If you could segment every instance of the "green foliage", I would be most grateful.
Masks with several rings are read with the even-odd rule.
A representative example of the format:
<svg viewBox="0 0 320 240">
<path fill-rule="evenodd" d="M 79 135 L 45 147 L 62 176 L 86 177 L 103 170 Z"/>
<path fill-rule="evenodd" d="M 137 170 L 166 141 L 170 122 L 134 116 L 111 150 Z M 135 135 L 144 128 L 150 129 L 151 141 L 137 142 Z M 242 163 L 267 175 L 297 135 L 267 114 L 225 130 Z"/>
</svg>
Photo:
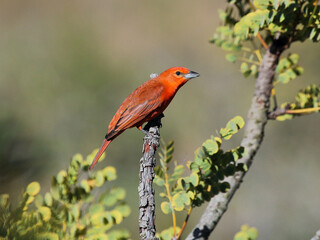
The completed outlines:
<svg viewBox="0 0 320 240">
<path fill-rule="evenodd" d="M 121 223 L 125 217 L 129 216 L 130 212 L 130 207 L 123 202 L 125 195 L 125 190 L 121 188 L 113 188 L 108 190 L 98 198 L 94 196 L 94 190 L 102 186 L 106 183 L 116 179 L 116 171 L 114 167 L 108 167 L 90 174 L 88 172 L 89 166 L 97 151 L 95 151 L 85 159 L 79 154 L 74 155 L 67 170 L 61 170 L 57 175 L 52 178 L 51 185 L 51 190 L 43 195 L 40 194 L 40 184 L 34 181 L 28 185 L 24 193 L 21 201 L 16 209 L 12 209 L 8 195 L 4 194 L 0 196 L 0 210 L 1 214 L 0 225 L 0 235 L 1 239 L 53 239 L 105 239 L 112 240 L 129 238 L 129 233 L 125 230 L 109 230 L 113 227 Z"/>
<path fill-rule="evenodd" d="M 235 240 L 256 240 L 258 237 L 258 231 L 257 229 L 253 227 L 249 227 L 248 225 L 243 225 L 242 224 L 241 229 L 238 233 L 235 234 L 234 239 Z"/>
<path fill-rule="evenodd" d="M 225 178 L 232 175 L 237 171 L 244 171 L 244 164 L 237 164 L 237 160 L 243 157 L 246 154 L 244 148 L 240 146 L 234 149 L 227 151 L 223 151 L 221 147 L 223 140 L 228 140 L 244 126 L 244 121 L 240 116 L 236 116 L 227 123 L 226 127 L 221 129 L 219 138 L 212 136 L 203 143 L 195 152 L 195 160 L 188 162 L 187 166 L 181 165 L 174 161 L 172 171 L 169 166 L 173 158 L 174 144 L 171 140 L 162 150 L 160 154 L 160 166 L 156 166 L 156 173 L 154 183 L 165 190 L 159 194 L 165 199 L 161 204 L 161 209 L 164 214 L 171 214 L 175 217 L 175 212 L 179 212 L 192 207 L 199 206 L 210 199 L 217 194 L 227 192 L 229 187 L 229 183 L 225 181 Z M 168 235 L 171 229 L 164 232 Z M 170 239 L 164 237 L 162 239 Z"/>
<path fill-rule="evenodd" d="M 280 116 L 279 115 L 276 119 L 280 121 L 291 119 L 295 116 L 299 116 L 302 114 L 317 112 L 319 112 L 320 102 L 320 86 L 317 86 L 313 84 L 308 86 L 304 89 L 299 91 L 295 98 L 295 102 L 291 103 L 284 103 L 280 106 L 283 108 L 287 108 L 290 112 L 291 109 L 291 114 L 287 114 Z M 310 111 L 306 110 L 310 109 Z"/>
<path fill-rule="evenodd" d="M 288 44 L 297 41 L 302 41 L 309 39 L 315 42 L 320 42 L 320 9 L 318 1 L 311 0 L 305 1 L 295 0 L 291 1 L 285 0 L 254 0 L 252 5 L 251 1 L 238 0 L 227 1 L 229 3 L 225 11 L 219 10 L 219 16 L 221 20 L 221 26 L 218 27 L 213 37 L 210 41 L 228 52 L 226 58 L 229 62 L 241 61 L 241 65 L 240 70 L 245 77 L 253 76 L 257 77 L 259 66 L 262 59 L 260 46 L 269 44 L 280 33 L 282 37 L 288 39 Z M 282 60 L 279 65 L 281 65 L 278 70 L 279 75 L 277 81 L 282 83 L 286 83 L 303 73 L 303 69 L 296 64 L 299 57 L 297 54 L 292 54 L 292 56 Z M 257 36 L 261 44 L 257 46 Z M 252 43 L 252 46 L 245 43 L 247 43 Z"/>
<path fill-rule="evenodd" d="M 278 75 L 277 80 L 276 78 L 275 84 L 280 83 L 286 84 L 287 83 L 291 80 L 295 79 L 298 76 L 302 74 L 303 74 L 304 70 L 301 66 L 298 65 L 299 57 L 299 55 L 297 54 L 290 54 L 289 56 L 280 60 L 276 68 L 276 72 Z"/>
<path fill-rule="evenodd" d="M 256 78 L 259 73 L 259 68 L 262 61 L 262 51 L 261 47 L 268 48 L 274 40 L 284 41 L 287 48 L 294 42 L 309 39 L 315 42 L 320 42 L 320 8 L 318 0 L 294 0 L 290 1 L 286 0 L 254 0 L 253 2 L 241 0 L 228 0 L 228 5 L 225 11 L 219 10 L 219 16 L 221 20 L 221 24 L 216 30 L 211 42 L 227 51 L 226 59 L 231 62 L 241 61 L 240 72 L 246 77 L 252 76 Z M 287 109 L 286 114 L 277 117 L 277 120 L 283 121 L 306 113 L 319 112 L 319 87 L 312 85 L 301 91 L 297 95 L 295 103 L 283 103 L 281 107 Z M 279 83 L 286 84 L 297 77 L 303 74 L 304 70 L 298 63 L 300 56 L 294 53 L 280 59 L 275 70 L 274 87 Z M 221 131 L 220 134 L 225 134 Z"/>
<path fill-rule="evenodd" d="M 172 227 L 169 228 L 164 230 L 159 234 L 155 234 L 157 235 L 155 236 L 161 240 L 169 240 L 173 239 L 174 235 L 174 228 Z M 178 226 L 176 230 L 179 232 L 181 230 Z"/>
</svg>

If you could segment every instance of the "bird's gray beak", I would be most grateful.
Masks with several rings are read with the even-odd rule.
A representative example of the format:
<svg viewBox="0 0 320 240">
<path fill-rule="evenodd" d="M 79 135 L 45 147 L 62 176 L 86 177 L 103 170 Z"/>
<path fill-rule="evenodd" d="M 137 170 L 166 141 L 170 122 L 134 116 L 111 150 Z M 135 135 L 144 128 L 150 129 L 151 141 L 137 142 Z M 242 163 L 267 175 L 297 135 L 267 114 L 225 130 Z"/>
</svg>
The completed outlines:
<svg viewBox="0 0 320 240">
<path fill-rule="evenodd" d="M 185 77 L 185 78 L 189 80 L 190 79 L 195 78 L 200 76 L 200 74 L 196 72 L 192 71 L 191 71 L 183 76 Z"/>
</svg>

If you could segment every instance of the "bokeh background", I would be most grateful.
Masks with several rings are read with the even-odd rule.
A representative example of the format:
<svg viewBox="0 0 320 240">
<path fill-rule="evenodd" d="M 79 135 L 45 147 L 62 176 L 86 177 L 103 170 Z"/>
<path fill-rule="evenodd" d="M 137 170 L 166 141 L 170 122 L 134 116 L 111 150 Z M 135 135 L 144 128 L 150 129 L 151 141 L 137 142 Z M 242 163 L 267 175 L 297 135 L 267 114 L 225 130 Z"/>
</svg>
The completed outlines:
<svg viewBox="0 0 320 240">
<path fill-rule="evenodd" d="M 51 176 L 67 166 L 72 155 L 79 152 L 85 156 L 100 145 L 110 120 L 125 97 L 139 85 L 148 79 L 150 73 L 158 73 L 172 66 L 185 66 L 201 73 L 201 77 L 190 82 L 182 88 L 165 113 L 161 134 L 165 141 L 175 140 L 175 159 L 184 162 L 193 158 L 193 151 L 206 139 L 235 115 L 246 117 L 254 86 L 254 79 L 245 79 L 239 72 L 239 65 L 228 63 L 225 59 L 223 51 L 208 42 L 219 23 L 217 10 L 226 6 L 223 1 L 164 0 L 160 1 L 141 0 L 137 1 L 110 0 L 102 1 L 41 1 L 33 0 L 23 1 L 1 0 L 0 8 L 0 193 L 9 193 L 14 202 L 18 200 L 24 187 L 31 181 L 40 181 L 43 193 L 49 189 Z M 284 122 L 271 122 L 267 125 L 265 138 L 252 167 L 240 189 L 236 194 L 227 212 L 212 235 L 210 239 L 232 239 L 242 224 L 247 223 L 258 228 L 262 239 L 309 239 L 319 227 L 320 217 L 320 138 L 319 115 L 315 114 Z M 141 153 L 143 134 L 132 128 L 111 144 L 107 151 L 107 160 L 96 166 L 100 169 L 108 164 L 117 167 L 119 177 L 115 185 L 127 188 L 127 200 L 132 209 L 132 215 L 124 221 L 124 226 L 130 229 L 133 239 L 138 239 L 138 196 L 137 192 L 139 160 Z M 301 64 L 305 69 L 305 74 L 288 85 L 277 87 L 278 101 L 292 101 L 296 92 L 306 84 L 319 83 L 320 70 L 319 65 L 320 50 L 319 44 L 305 43 L 296 43 L 286 53 L 301 53 Z M 157 223 L 158 231 L 167 227 L 172 218 L 161 214 L 158 206 Z M 198 209 L 193 212 L 189 226 L 189 230 L 196 223 L 203 209 Z M 230 143 L 234 146 L 240 143 L 242 131 Z"/>
</svg>

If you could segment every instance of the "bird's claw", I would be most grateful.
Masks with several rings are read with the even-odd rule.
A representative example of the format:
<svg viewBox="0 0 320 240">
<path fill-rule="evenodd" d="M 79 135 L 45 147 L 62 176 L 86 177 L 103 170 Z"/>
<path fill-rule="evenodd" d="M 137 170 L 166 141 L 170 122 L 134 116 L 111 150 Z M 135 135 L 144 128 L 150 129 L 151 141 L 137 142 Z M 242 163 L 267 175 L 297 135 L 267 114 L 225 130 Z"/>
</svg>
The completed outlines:
<svg viewBox="0 0 320 240">
<path fill-rule="evenodd" d="M 141 131 L 145 134 L 145 138 L 149 138 L 150 139 L 155 138 L 159 138 L 159 137 L 148 131 L 144 129 L 139 130 Z"/>
</svg>

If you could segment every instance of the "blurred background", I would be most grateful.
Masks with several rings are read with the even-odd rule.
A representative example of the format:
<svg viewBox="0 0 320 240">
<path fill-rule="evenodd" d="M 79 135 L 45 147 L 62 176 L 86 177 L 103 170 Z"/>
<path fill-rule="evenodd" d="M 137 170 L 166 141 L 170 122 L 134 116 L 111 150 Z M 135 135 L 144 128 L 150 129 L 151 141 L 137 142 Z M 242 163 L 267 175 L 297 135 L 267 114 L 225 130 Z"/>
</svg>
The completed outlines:
<svg viewBox="0 0 320 240">
<path fill-rule="evenodd" d="M 173 139 L 175 143 L 175 159 L 181 163 L 193 159 L 195 149 L 207 138 L 234 116 L 240 115 L 245 118 L 250 104 L 254 85 L 254 78 L 245 79 L 239 71 L 239 65 L 228 63 L 225 59 L 225 52 L 208 42 L 219 23 L 217 10 L 226 6 L 224 1 L 165 0 L 161 1 L 142 0 L 138 1 L 83 1 L 23 1 L 1 0 L 0 5 L 0 154 L 0 193 L 9 193 L 15 202 L 21 197 L 22 190 L 30 181 L 40 181 L 43 193 L 48 191 L 52 175 L 67 167 L 73 154 L 78 153 L 86 155 L 99 146 L 104 138 L 110 120 L 126 96 L 138 86 L 149 78 L 150 73 L 158 73 L 172 66 L 184 66 L 200 73 L 201 77 L 191 81 L 181 89 L 165 113 L 161 135 L 167 141 Z M 232 239 L 242 224 L 247 223 L 258 228 L 262 239 L 309 239 L 319 227 L 320 217 L 320 157 L 320 138 L 319 115 L 315 114 L 284 122 L 271 121 L 266 128 L 265 138 L 252 167 L 212 236 L 211 239 Z M 107 161 L 97 165 L 98 169 L 112 164 L 118 171 L 117 185 L 127 188 L 127 200 L 132 209 L 132 213 L 123 226 L 129 228 L 133 239 L 138 239 L 138 175 L 143 135 L 135 129 L 127 131 L 111 144 L 107 151 Z M 307 43 L 296 43 L 285 53 L 301 53 L 301 64 L 305 69 L 305 74 L 286 86 L 277 86 L 278 102 L 293 101 L 296 91 L 310 83 L 319 84 L 320 69 L 319 65 L 320 49 L 318 44 Z M 157 231 L 166 228 L 171 217 L 161 214 L 158 206 Z M 189 226 L 189 230 L 197 221 L 204 208 L 194 210 Z M 233 146 L 239 145 L 243 131 L 230 141 Z"/>
</svg>

